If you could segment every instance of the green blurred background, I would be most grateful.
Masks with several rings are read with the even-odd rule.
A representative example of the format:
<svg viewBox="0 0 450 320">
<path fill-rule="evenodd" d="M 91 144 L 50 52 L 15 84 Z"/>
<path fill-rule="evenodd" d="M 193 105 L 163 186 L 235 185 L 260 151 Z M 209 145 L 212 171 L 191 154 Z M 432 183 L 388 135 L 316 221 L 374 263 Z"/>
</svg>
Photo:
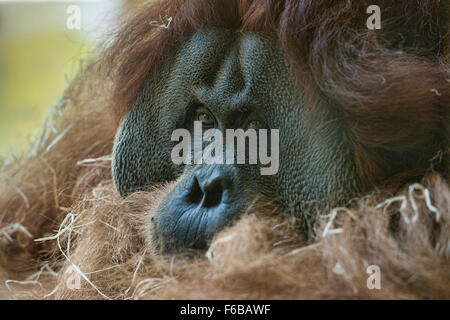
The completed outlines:
<svg viewBox="0 0 450 320">
<path fill-rule="evenodd" d="M 96 0 L 88 1 L 33 1 L 0 1 L 0 159 L 12 155 L 19 155 L 26 151 L 38 132 L 46 117 L 50 108 L 62 94 L 69 81 L 75 76 L 84 57 L 95 49 L 97 41 L 102 41 L 115 23 L 119 14 L 134 1 L 111 0 L 107 1 Z M 70 15 L 66 12 L 69 5 L 78 5 L 80 9 L 81 30 L 69 30 L 65 24 Z"/>
</svg>

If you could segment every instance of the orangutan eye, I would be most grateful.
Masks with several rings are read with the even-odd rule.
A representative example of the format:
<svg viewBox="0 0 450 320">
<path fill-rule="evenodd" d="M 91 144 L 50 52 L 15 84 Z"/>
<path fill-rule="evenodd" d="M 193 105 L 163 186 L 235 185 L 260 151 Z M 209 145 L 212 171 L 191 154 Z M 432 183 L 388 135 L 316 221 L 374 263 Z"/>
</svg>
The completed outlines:
<svg viewBox="0 0 450 320">
<path fill-rule="evenodd" d="M 246 130 L 251 129 L 258 130 L 263 128 L 264 127 L 262 122 L 258 120 L 251 120 L 253 121 L 249 121 L 246 127 Z"/>
<path fill-rule="evenodd" d="M 196 121 L 201 121 L 204 127 L 213 127 L 215 124 L 215 120 L 213 115 L 209 112 L 205 110 L 201 109 L 196 111 L 196 118 L 195 116 Z"/>
</svg>

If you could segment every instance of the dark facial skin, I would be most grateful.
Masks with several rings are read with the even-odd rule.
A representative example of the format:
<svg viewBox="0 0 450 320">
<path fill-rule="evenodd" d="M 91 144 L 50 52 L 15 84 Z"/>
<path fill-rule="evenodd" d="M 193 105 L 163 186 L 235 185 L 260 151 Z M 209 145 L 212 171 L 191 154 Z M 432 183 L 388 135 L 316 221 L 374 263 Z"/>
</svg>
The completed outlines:
<svg viewBox="0 0 450 320">
<path fill-rule="evenodd" d="M 219 30 L 196 32 L 187 42 L 183 43 L 174 58 L 168 59 L 162 71 L 157 78 L 149 79 L 127 117 L 123 120 L 115 142 L 113 168 L 113 175 L 116 186 L 122 196 L 141 190 L 146 190 L 149 186 L 181 177 L 180 183 L 163 201 L 154 217 L 151 232 L 155 248 L 162 252 L 173 252 L 185 247 L 189 248 L 204 249 L 217 231 L 230 224 L 241 215 L 256 196 L 273 201 L 288 213 L 307 218 L 315 215 L 317 208 L 336 205 L 349 199 L 363 186 L 358 176 L 351 151 L 346 143 L 342 124 L 338 117 L 328 117 L 311 123 L 300 89 L 294 87 L 288 65 L 279 48 L 277 42 L 254 34 Z M 247 128 L 255 123 L 266 129 L 279 129 L 279 169 L 276 175 L 261 175 L 259 165 L 226 164 L 175 165 L 171 160 L 171 150 L 178 143 L 171 141 L 172 132 L 178 128 L 192 129 L 198 111 L 206 110 L 214 119 L 212 126 L 225 133 L 225 129 Z"/>
</svg>

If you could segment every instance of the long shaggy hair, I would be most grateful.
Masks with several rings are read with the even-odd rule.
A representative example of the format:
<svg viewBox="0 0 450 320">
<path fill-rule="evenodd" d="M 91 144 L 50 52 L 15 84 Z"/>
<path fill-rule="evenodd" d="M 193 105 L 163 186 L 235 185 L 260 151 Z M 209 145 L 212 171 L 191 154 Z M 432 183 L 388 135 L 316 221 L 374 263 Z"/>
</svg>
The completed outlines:
<svg viewBox="0 0 450 320">
<path fill-rule="evenodd" d="M 29 153 L 13 161 L 4 161 L 0 170 L 0 278 L 0 297 L 37 298 L 187 299 L 378 298 L 450 298 L 450 204 L 448 147 L 450 94 L 448 27 L 449 6 L 441 1 L 322 1 L 168 0 L 146 3 L 129 15 L 101 56 L 80 73 L 51 112 L 40 138 Z M 301 229 L 302 221 L 286 215 L 271 203 L 264 200 L 253 203 L 238 222 L 217 234 L 207 252 L 193 251 L 170 257 L 157 256 L 148 247 L 148 222 L 159 202 L 176 183 L 160 185 L 122 200 L 111 182 L 110 155 L 118 123 L 128 111 L 146 79 L 159 71 L 161 65 L 193 31 L 214 27 L 256 32 L 277 38 L 310 110 L 311 121 L 329 113 L 337 114 L 346 121 L 346 136 L 352 147 L 361 175 L 380 187 L 364 197 L 350 201 L 347 207 L 319 213 L 317 221 L 307 235 Z M 367 30 L 365 9 L 374 3 L 383 8 L 382 30 Z M 375 264 L 381 272 L 381 289 L 369 289 L 367 269 Z M 417 181 L 393 190 L 388 181 L 404 181 L 404 175 Z M 421 177 L 426 168 L 417 160 L 418 156 L 431 158 L 426 176 Z"/>
</svg>

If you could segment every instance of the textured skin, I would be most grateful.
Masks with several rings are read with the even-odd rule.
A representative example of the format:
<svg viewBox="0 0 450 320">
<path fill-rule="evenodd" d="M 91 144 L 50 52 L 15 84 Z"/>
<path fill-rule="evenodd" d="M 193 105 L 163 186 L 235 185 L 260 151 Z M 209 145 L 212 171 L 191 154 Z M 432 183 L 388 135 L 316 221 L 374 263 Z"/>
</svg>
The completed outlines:
<svg viewBox="0 0 450 320">
<path fill-rule="evenodd" d="M 166 64 L 158 79 L 149 79 L 127 117 L 123 120 L 115 142 L 113 166 L 113 175 L 116 187 L 123 196 L 160 182 L 176 179 L 183 171 L 188 172 L 195 170 L 192 166 L 176 166 L 171 162 L 170 153 L 176 142 L 170 142 L 172 130 L 185 126 L 185 119 L 192 107 L 200 103 L 207 107 L 217 119 L 219 129 L 242 127 L 243 123 L 239 122 L 242 108 L 261 117 L 269 129 L 280 129 L 280 167 L 278 173 L 272 176 L 262 176 L 256 166 L 236 165 L 231 168 L 237 177 L 233 187 L 242 194 L 241 200 L 249 201 L 255 193 L 275 201 L 286 211 L 292 214 L 309 216 L 315 213 L 315 204 L 326 205 L 335 205 L 350 198 L 357 190 L 361 191 L 362 184 L 357 174 L 351 150 L 347 147 L 341 123 L 338 118 L 326 118 L 310 123 L 300 90 L 294 88 L 287 63 L 275 41 L 250 33 L 241 33 L 223 30 L 196 32 Z"/>
</svg>

